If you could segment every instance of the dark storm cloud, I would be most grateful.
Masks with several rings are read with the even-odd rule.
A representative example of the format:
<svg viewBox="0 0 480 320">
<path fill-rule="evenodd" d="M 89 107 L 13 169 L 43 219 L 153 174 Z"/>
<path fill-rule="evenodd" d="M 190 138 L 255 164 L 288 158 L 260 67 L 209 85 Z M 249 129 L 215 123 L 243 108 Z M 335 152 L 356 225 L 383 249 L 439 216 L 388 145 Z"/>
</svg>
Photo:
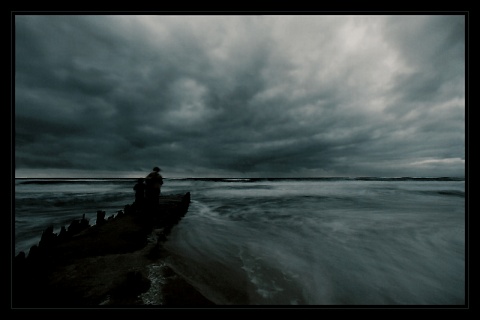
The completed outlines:
<svg viewBox="0 0 480 320">
<path fill-rule="evenodd" d="M 97 16 L 15 16 L 15 165 L 19 174 L 27 175 L 47 169 L 53 172 L 84 170 L 90 177 L 93 172 L 134 173 L 147 171 L 159 164 L 169 176 L 286 176 L 359 175 L 463 175 L 464 162 L 465 80 L 465 61 L 464 16 Z"/>
</svg>

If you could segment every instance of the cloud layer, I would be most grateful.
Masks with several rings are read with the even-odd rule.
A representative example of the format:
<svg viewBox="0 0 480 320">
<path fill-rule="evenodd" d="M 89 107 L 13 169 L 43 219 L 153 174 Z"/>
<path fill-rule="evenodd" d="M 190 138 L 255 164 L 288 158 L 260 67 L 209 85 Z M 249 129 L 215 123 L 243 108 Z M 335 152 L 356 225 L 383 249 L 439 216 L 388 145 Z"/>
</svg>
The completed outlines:
<svg viewBox="0 0 480 320">
<path fill-rule="evenodd" d="M 342 15 L 261 15 L 257 16 L 113 15 L 17 15 L 15 20 L 15 163 L 17 176 L 50 175 L 135 175 L 160 165 L 166 177 L 241 176 L 254 177 L 377 176 L 464 176 L 465 160 L 465 16 Z"/>
</svg>

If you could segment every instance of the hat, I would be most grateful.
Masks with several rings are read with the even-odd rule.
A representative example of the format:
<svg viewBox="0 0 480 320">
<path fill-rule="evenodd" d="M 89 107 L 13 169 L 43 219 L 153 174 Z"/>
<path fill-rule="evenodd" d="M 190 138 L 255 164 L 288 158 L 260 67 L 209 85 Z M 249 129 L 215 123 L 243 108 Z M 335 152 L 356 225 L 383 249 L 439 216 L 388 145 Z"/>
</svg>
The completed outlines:
<svg viewBox="0 0 480 320">
<path fill-rule="evenodd" d="M 158 172 L 162 170 L 158 167 L 154 167 L 153 170 L 153 171 L 157 171 Z"/>
</svg>

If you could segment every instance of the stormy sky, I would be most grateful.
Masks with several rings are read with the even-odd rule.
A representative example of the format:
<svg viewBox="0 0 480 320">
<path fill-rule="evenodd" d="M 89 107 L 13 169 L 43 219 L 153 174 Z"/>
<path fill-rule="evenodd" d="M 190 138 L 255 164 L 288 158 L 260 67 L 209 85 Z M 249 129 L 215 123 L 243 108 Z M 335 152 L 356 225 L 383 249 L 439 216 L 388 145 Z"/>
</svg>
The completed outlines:
<svg viewBox="0 0 480 320">
<path fill-rule="evenodd" d="M 16 177 L 141 177 L 158 165 L 164 177 L 308 177 L 341 176 L 423 177 L 465 176 L 465 61 L 465 17 L 460 15 L 78 15 L 15 15 L 14 20 L 14 156 Z"/>
</svg>

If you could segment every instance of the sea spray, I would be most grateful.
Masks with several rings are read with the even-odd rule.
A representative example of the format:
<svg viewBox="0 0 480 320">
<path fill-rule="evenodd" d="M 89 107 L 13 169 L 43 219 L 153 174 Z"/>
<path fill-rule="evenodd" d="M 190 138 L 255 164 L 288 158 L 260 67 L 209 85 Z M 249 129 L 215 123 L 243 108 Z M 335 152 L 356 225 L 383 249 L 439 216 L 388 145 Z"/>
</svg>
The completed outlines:
<svg viewBox="0 0 480 320">
<path fill-rule="evenodd" d="M 204 296 L 220 304 L 275 305 L 461 305 L 465 303 L 465 229 L 466 223 L 465 180 L 456 178 L 321 178 L 316 179 L 166 179 L 161 191 L 165 194 L 191 192 L 192 201 L 187 214 L 173 229 L 163 247 L 170 257 L 164 262 L 201 291 Z M 43 230 L 51 224 L 57 229 L 74 219 L 79 219 L 84 214 L 93 221 L 97 210 L 105 210 L 108 217 L 134 201 L 134 179 L 118 179 L 58 181 L 50 183 L 44 180 L 15 179 L 15 252 L 26 250 L 39 239 Z M 150 300 L 160 299 L 152 291 Z"/>
</svg>

